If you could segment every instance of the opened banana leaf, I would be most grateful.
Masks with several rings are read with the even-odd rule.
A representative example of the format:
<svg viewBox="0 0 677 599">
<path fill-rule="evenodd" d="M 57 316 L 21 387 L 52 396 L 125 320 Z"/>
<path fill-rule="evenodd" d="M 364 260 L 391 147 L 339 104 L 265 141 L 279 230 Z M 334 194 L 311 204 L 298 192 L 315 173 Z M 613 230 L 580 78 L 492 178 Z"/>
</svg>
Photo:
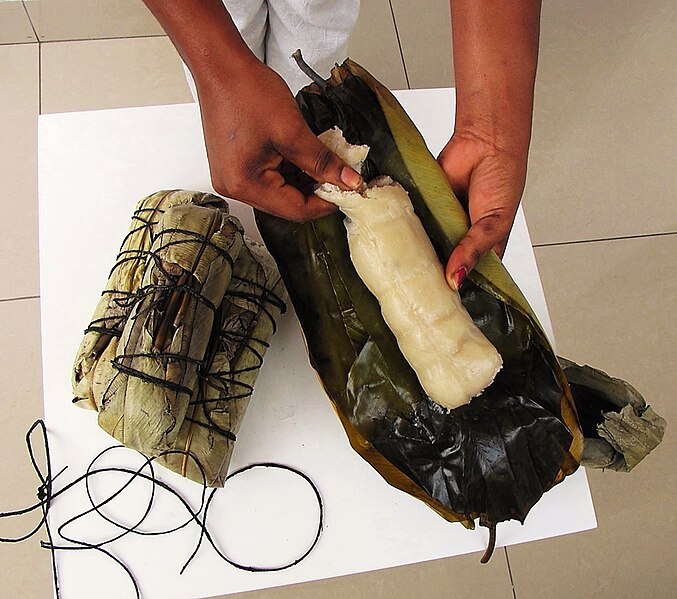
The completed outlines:
<svg viewBox="0 0 677 599">
<path fill-rule="evenodd" d="M 492 385 L 466 405 L 447 412 L 427 397 L 382 317 L 378 303 L 361 281 L 350 260 L 342 214 L 334 214 L 307 224 L 290 223 L 258 212 L 257 221 L 267 247 L 275 257 L 303 328 L 311 362 L 320 377 L 353 446 L 388 482 L 422 500 L 446 518 L 473 528 L 475 518 L 492 529 L 500 520 L 523 520 L 542 494 L 576 470 L 582 453 L 582 437 L 568 383 L 536 316 L 493 252 L 470 275 L 461 292 L 462 303 L 482 332 L 500 352 L 504 365 Z M 337 125 L 351 144 L 366 144 L 371 148 L 363 172 L 366 180 L 386 174 L 405 187 L 441 261 L 445 261 L 468 227 L 468 217 L 420 135 L 394 97 L 358 65 L 349 60 L 333 70 L 329 81 L 317 81 L 297 94 L 297 101 L 307 122 L 317 135 Z"/>
</svg>

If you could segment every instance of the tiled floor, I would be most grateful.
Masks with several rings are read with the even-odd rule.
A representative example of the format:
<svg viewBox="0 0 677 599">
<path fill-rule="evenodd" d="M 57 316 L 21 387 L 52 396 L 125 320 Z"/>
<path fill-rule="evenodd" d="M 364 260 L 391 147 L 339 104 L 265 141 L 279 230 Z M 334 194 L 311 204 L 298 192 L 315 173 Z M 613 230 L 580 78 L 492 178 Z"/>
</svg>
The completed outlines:
<svg viewBox="0 0 677 599">
<path fill-rule="evenodd" d="M 674 170 L 677 93 L 674 72 L 677 8 L 671 0 L 642 3 L 575 0 L 545 3 L 529 181 L 524 201 L 561 355 L 596 365 L 632 382 L 672 425 L 677 419 L 674 397 L 677 366 L 677 285 L 672 259 L 677 252 L 677 208 Z M 0 162 L 4 218 L 0 219 L 0 304 L 2 407 L 0 414 L 0 481 L 0 510 L 27 504 L 35 493 L 22 445 L 23 432 L 41 412 L 37 238 L 37 113 L 185 102 L 190 98 L 176 53 L 139 0 L 29 0 L 0 2 Z M 327 597 L 352 599 L 484 597 L 629 598 L 677 597 L 677 577 L 671 550 L 677 534 L 673 495 L 677 488 L 675 435 L 670 427 L 661 448 L 630 475 L 594 471 L 589 475 L 600 527 L 595 531 L 518 546 L 497 554 L 488 567 L 481 567 L 473 555 L 249 594 L 253 598 Z M 349 53 L 392 88 L 451 85 L 452 81 L 447 1 L 365 0 Z M 0 546 L 1 597 L 49 597 L 50 574 L 48 554 L 31 542 L 16 546 Z M 16 533 L 17 524 L 0 535 Z"/>
</svg>

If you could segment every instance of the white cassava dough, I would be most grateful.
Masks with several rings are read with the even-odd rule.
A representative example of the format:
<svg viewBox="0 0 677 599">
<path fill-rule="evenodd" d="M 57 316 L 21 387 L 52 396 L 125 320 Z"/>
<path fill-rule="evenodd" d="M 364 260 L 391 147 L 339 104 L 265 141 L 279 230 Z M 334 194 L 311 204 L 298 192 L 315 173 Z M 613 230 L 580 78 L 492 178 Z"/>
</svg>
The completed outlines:
<svg viewBox="0 0 677 599">
<path fill-rule="evenodd" d="M 352 262 L 365 284 L 379 301 L 384 319 L 396 338 L 401 351 L 416 373 L 423 388 L 433 401 L 446 408 L 454 408 L 467 403 L 491 384 L 502 363 L 501 356 L 476 326 L 462 305 L 459 295 L 447 285 L 442 266 L 420 221 L 414 212 L 407 191 L 388 177 L 379 177 L 359 191 L 344 191 L 331 184 L 323 184 L 315 191 L 318 196 L 337 205 L 346 216 L 345 223 Z M 320 139 L 348 163 L 359 169 L 368 151 L 368 146 L 351 146 L 343 140 L 342 132 L 336 128 L 319 135 Z"/>
</svg>

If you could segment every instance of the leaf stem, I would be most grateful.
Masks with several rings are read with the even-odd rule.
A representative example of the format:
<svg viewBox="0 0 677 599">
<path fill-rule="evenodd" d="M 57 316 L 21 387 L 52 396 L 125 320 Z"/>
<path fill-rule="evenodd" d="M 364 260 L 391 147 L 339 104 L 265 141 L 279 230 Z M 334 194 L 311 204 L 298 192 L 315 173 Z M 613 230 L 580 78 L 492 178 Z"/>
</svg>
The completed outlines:
<svg viewBox="0 0 677 599">
<path fill-rule="evenodd" d="M 298 66 L 307 76 L 323 90 L 327 89 L 327 82 L 315 71 L 305 62 L 302 56 L 301 50 L 297 49 L 292 55 Z"/>
<path fill-rule="evenodd" d="M 485 552 L 480 561 L 482 564 L 486 564 L 490 559 L 494 551 L 496 540 L 496 524 L 483 524 L 489 528 L 489 540 Z"/>
</svg>

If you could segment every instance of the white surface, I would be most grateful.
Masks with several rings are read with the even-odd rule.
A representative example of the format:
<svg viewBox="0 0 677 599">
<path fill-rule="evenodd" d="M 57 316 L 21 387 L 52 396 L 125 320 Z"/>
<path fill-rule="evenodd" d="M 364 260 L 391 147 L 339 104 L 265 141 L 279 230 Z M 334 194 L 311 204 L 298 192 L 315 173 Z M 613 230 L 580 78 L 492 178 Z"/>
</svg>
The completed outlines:
<svg viewBox="0 0 677 599">
<path fill-rule="evenodd" d="M 318 579 L 484 550 L 488 535 L 486 530 L 467 531 L 461 525 L 448 523 L 420 502 L 391 487 L 349 447 L 345 434 L 308 363 L 297 320 L 291 311 L 280 322 L 240 434 L 231 469 L 258 461 L 277 461 L 303 470 L 318 484 L 326 506 L 326 524 L 318 545 L 305 562 L 279 573 L 253 573 L 237 570 L 220 560 L 208 546 L 203 546 L 194 562 L 181 577 L 178 573 L 194 546 L 200 531 L 191 526 L 169 537 L 129 537 L 109 548 L 134 570 L 145 598 L 196 598 Z M 41 291 L 45 410 L 56 470 L 68 463 L 69 469 L 57 480 L 57 489 L 83 471 L 98 452 L 114 441 L 97 427 L 95 413 L 71 406 L 70 377 L 71 362 L 127 228 L 133 207 L 139 198 L 163 188 L 211 189 L 196 104 L 40 116 L 39 135 Z M 307 487 L 289 475 L 255 470 L 215 501 L 208 523 L 219 543 L 235 558 L 262 565 L 283 563 L 303 552 L 312 539 L 317 511 Z M 518 543 L 593 528 L 596 524 L 585 473 L 582 469 L 545 495 L 523 525 L 511 522 L 498 526 L 498 545 Z M 93 552 L 60 552 L 57 560 L 65 599 L 133 597 L 129 582 L 113 562 Z M 416 90 L 398 94 L 436 153 L 443 146 L 452 129 L 453 90 Z M 524 218 L 519 212 L 505 261 L 549 332 L 550 325 Z M 130 524 L 148 499 L 148 488 L 135 484 L 108 508 L 119 519 Z M 87 507 L 85 492 L 76 491 L 57 500 L 51 511 L 53 525 Z M 153 524 L 164 527 L 185 519 L 177 502 L 161 496 L 151 515 Z M 91 543 L 111 536 L 111 528 L 92 517 L 73 526 Z M 162 475 L 197 506 L 200 493 L 194 484 L 168 472 Z M 136 453 L 122 448 L 105 457 L 105 464 L 140 464 Z M 234 202 L 231 208 L 250 232 L 253 228 L 251 212 Z M 101 495 L 111 482 L 95 481 L 95 494 Z M 269 509 L 285 517 L 264 520 Z"/>
</svg>

